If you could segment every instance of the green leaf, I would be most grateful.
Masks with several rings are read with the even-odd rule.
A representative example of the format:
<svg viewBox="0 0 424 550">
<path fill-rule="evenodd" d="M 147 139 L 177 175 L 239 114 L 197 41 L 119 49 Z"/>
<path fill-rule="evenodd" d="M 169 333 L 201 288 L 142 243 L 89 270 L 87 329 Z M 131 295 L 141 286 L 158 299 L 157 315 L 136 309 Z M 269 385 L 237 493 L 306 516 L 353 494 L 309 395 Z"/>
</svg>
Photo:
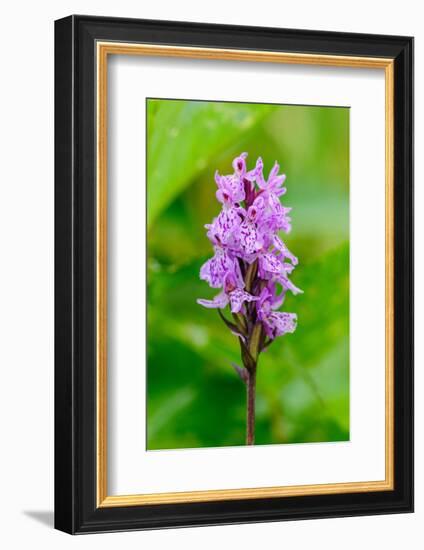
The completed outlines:
<svg viewBox="0 0 424 550">
<path fill-rule="evenodd" d="M 205 170 L 212 160 L 236 139 L 238 140 L 254 128 L 256 124 L 273 110 L 273 106 L 233 103 L 168 100 L 148 100 L 147 113 L 148 143 L 147 142 L 148 223 L 149 227 L 164 208 L 190 184 L 198 174 Z M 209 175 L 213 183 L 213 172 Z"/>
</svg>

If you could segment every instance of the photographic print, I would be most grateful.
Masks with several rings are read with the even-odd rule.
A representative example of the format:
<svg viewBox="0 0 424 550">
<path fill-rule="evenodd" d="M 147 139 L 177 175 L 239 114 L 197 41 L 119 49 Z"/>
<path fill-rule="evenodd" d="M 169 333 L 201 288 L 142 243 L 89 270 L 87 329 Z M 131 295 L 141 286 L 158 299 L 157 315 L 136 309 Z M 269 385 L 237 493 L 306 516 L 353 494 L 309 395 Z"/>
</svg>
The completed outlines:
<svg viewBox="0 0 424 550">
<path fill-rule="evenodd" d="M 349 107 L 308 106 L 150 98 L 146 100 L 147 120 L 147 450 L 349 441 Z"/>
</svg>

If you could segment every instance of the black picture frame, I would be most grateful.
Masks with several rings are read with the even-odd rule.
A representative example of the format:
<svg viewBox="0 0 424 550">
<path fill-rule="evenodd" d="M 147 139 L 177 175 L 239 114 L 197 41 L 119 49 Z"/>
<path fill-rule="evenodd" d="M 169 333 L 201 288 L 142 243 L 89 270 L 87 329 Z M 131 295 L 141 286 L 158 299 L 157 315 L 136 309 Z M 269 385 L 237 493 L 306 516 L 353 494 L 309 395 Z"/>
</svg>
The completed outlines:
<svg viewBox="0 0 424 550">
<path fill-rule="evenodd" d="M 73 15 L 55 22 L 55 527 L 71 534 L 158 528 L 381 514 L 413 511 L 413 39 L 409 37 L 234 26 L 82 16 Z M 151 505 L 101 508 L 96 505 L 96 240 L 96 160 L 95 45 L 98 40 L 287 52 L 389 58 L 394 60 L 394 310 L 395 314 L 394 359 L 394 490 L 386 491 Z"/>
</svg>

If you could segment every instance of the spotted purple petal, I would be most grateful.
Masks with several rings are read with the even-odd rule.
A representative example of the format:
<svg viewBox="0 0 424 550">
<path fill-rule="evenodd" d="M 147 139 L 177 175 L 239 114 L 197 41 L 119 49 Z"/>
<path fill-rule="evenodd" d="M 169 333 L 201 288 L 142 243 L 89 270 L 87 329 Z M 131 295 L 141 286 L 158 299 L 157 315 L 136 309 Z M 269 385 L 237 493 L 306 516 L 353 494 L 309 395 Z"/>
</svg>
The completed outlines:
<svg viewBox="0 0 424 550">
<path fill-rule="evenodd" d="M 298 258 L 292 254 L 282 240 L 276 235 L 275 235 L 273 239 L 273 244 L 276 249 L 280 252 L 281 252 L 284 257 L 288 259 L 292 262 L 293 266 L 296 266 L 298 263 Z"/>
<path fill-rule="evenodd" d="M 203 299 L 197 299 L 197 303 L 207 308 L 221 308 L 221 309 L 225 308 L 229 301 L 228 296 L 224 293 L 226 292 L 222 292 L 216 296 L 211 300 Z"/>
<path fill-rule="evenodd" d="M 265 279 L 269 279 L 271 277 L 281 273 L 283 268 L 281 261 L 272 253 L 262 253 L 259 258 L 259 270 L 261 278 Z"/>
<path fill-rule="evenodd" d="M 238 231 L 242 221 L 243 209 L 232 207 L 224 210 L 214 219 L 212 223 L 205 226 L 208 230 L 207 235 L 211 242 L 216 245 L 233 247 L 237 244 L 238 238 Z"/>
<path fill-rule="evenodd" d="M 239 234 L 239 240 L 241 252 L 242 254 L 249 255 L 257 253 L 262 247 L 262 243 L 260 234 L 255 224 L 249 222 L 245 220 L 240 226 L 238 236 Z"/>
<path fill-rule="evenodd" d="M 229 293 L 229 299 L 232 313 L 238 313 L 241 309 L 244 302 L 248 302 L 257 301 L 258 297 L 253 296 L 247 292 L 241 289 L 236 289 Z"/>
<path fill-rule="evenodd" d="M 225 205 L 233 205 L 244 200 L 245 196 L 244 185 L 240 176 L 235 174 L 233 175 L 220 175 L 216 173 L 215 177 L 218 187 L 216 194 L 218 201 Z"/>
<path fill-rule="evenodd" d="M 295 331 L 297 324 L 297 315 L 293 313 L 281 312 L 274 312 L 270 314 L 268 320 L 272 327 L 273 327 L 275 336 L 279 336 L 288 333 L 292 333 Z"/>
<path fill-rule="evenodd" d="M 235 158 L 233 161 L 232 165 L 235 173 L 239 175 L 244 175 L 246 171 L 246 163 L 247 153 L 243 152 L 240 156 Z"/>
<path fill-rule="evenodd" d="M 289 290 L 295 295 L 298 294 L 302 294 L 303 292 L 302 290 L 294 285 L 287 276 L 283 275 L 280 275 L 276 280 L 282 285 L 284 289 Z"/>
</svg>

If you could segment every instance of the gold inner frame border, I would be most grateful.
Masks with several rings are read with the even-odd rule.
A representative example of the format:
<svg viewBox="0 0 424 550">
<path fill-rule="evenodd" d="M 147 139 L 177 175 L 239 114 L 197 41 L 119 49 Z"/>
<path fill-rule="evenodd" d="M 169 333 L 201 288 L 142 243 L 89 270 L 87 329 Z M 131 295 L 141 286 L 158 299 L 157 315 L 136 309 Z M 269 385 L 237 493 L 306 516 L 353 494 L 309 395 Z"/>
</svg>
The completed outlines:
<svg viewBox="0 0 424 550">
<path fill-rule="evenodd" d="M 394 490 L 394 256 L 394 60 L 390 58 L 381 58 L 244 50 L 97 41 L 96 45 L 97 87 L 96 91 L 97 111 L 96 189 L 97 193 L 96 216 L 97 247 L 96 262 L 97 285 L 96 306 L 97 334 L 96 339 L 96 433 L 97 507 L 139 506 L 153 504 L 185 503 L 298 496 L 384 491 Z M 107 490 L 107 64 L 109 55 L 131 55 L 275 63 L 358 68 L 384 69 L 385 77 L 385 296 L 385 480 L 374 481 L 230 489 L 181 492 L 138 494 L 109 496 Z"/>
</svg>

